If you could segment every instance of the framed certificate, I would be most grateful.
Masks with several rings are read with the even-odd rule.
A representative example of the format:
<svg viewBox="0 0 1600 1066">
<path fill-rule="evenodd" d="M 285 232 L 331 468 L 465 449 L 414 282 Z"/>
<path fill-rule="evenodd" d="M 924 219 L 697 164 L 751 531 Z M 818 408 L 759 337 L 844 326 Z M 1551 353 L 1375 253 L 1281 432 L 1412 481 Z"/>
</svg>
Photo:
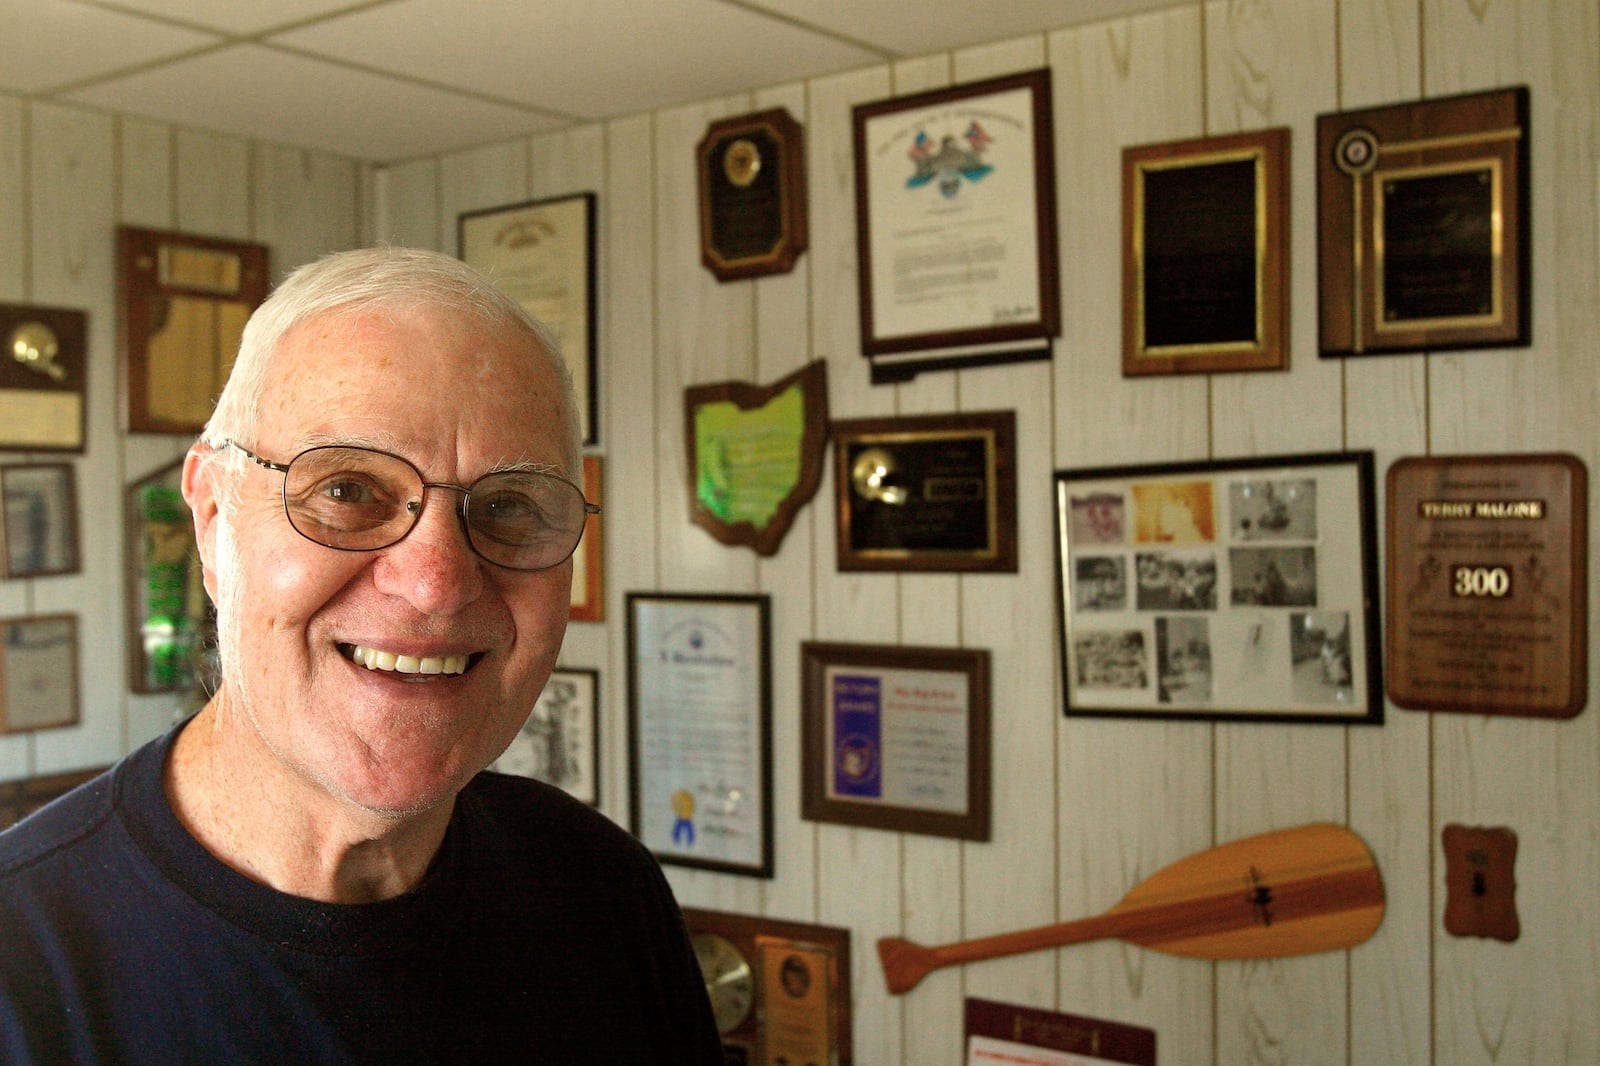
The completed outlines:
<svg viewBox="0 0 1600 1066">
<path fill-rule="evenodd" d="M 874 380 L 895 380 L 898 372 L 1049 356 L 1050 339 L 1060 333 L 1050 75 L 1046 69 L 856 106 L 853 113 L 862 352 L 874 362 Z"/>
<path fill-rule="evenodd" d="M 806 819 L 975 840 L 990 839 L 990 676 L 988 651 L 808 642 L 802 644 L 802 814 Z"/>
<path fill-rule="evenodd" d="M 560 668 L 554 669 L 517 736 L 490 768 L 499 772 L 529 777 L 555 785 L 588 805 L 599 805 L 599 675 L 597 670 Z"/>
<path fill-rule="evenodd" d="M 1317 121 L 1319 300 L 1320 353 L 1326 357 L 1484 347 L 1527 346 L 1531 341 L 1529 209 L 1529 99 L 1527 89 L 1519 87 L 1319 116 Z"/>
<path fill-rule="evenodd" d="M 844 420 L 833 423 L 837 528 L 836 554 L 838 570 L 1013 572 L 1017 570 L 1016 436 L 1014 412 L 1000 411 L 896 418 Z"/>
<path fill-rule="evenodd" d="M 268 248 L 261 244 L 123 226 L 117 230 L 119 336 L 126 379 L 126 423 L 129 431 L 191 435 L 202 430 L 230 373 L 247 320 L 268 293 Z"/>
<path fill-rule="evenodd" d="M 16 579 L 71 574 L 79 571 L 79 542 L 74 470 L 70 463 L 0 465 L 0 496 L 4 507 L 0 535 L 5 579 Z"/>
<path fill-rule="evenodd" d="M 772 831 L 770 601 L 766 595 L 710 595 L 631 592 L 626 595 L 629 686 L 630 813 L 632 830 L 663 862 L 765 878 L 773 875 Z"/>
<path fill-rule="evenodd" d="M 1288 129 L 1280 128 L 1215 138 L 1128 148 L 1123 151 L 1123 375 L 1285 369 L 1288 355 Z"/>
<path fill-rule="evenodd" d="M 78 632 L 77 615 L 59 614 L 0 619 L 0 734 L 34 731 L 71 725 L 79 722 Z"/>
<path fill-rule="evenodd" d="M 0 356 L 0 410 L 7 412 L 0 424 L 0 449 L 36 451 L 83 452 L 85 444 L 86 347 L 87 317 L 83 311 L 22 305 L 0 304 L 0 339 L 5 344 Z"/>
<path fill-rule="evenodd" d="M 1152 1029 L 1111 1021 L 968 997 L 965 1001 L 966 1066 L 1156 1066 L 1156 1032 Z"/>
<path fill-rule="evenodd" d="M 1316 723 L 1377 724 L 1383 721 L 1372 455 L 1369 451 L 1058 471 L 1055 476 L 1058 594 L 1066 714 Z"/>
<path fill-rule="evenodd" d="M 498 286 L 554 334 L 569 368 L 576 392 L 583 440 L 586 445 L 598 444 L 598 400 L 595 262 L 595 194 L 588 192 L 462 213 L 458 218 L 459 257 L 494 280 Z"/>
</svg>

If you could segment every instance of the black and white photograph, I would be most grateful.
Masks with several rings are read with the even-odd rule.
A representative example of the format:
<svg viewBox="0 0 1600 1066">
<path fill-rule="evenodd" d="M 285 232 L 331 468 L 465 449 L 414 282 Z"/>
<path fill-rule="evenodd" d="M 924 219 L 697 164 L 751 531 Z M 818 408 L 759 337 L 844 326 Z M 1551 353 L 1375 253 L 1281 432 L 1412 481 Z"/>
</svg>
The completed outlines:
<svg viewBox="0 0 1600 1066">
<path fill-rule="evenodd" d="M 1251 479 L 1232 482 L 1229 486 L 1229 522 L 1232 538 L 1241 541 L 1297 541 L 1314 540 L 1317 535 L 1316 512 L 1316 481 L 1308 478 Z"/>
<path fill-rule="evenodd" d="M 1120 556 L 1085 556 L 1076 560 L 1073 584 L 1074 605 L 1080 611 L 1104 611 L 1125 609 L 1127 605 L 1127 580 L 1125 560 Z"/>
<path fill-rule="evenodd" d="M 14 579 L 75 573 L 79 570 L 77 526 L 73 467 L 66 463 L 49 464 L 21 464 L 0 466 L 0 492 L 4 505 L 4 520 L 0 535 L 4 550 L 4 577 Z"/>
<path fill-rule="evenodd" d="M 1120 493 L 1101 492 L 1072 497 L 1070 513 L 1071 537 L 1076 544 L 1120 544 L 1125 542 L 1125 520 L 1126 510 L 1124 498 Z"/>
<path fill-rule="evenodd" d="M 1231 602 L 1234 606 L 1252 605 L 1273 607 L 1317 606 L 1317 578 L 1316 549 L 1309 547 L 1286 547 L 1282 548 L 1230 548 Z"/>
<path fill-rule="evenodd" d="M 1149 685 L 1149 662 L 1145 634 L 1137 629 L 1122 630 L 1090 630 L 1080 633 L 1074 640 L 1074 650 L 1077 667 L 1076 682 L 1079 687 L 1144 690 Z"/>
<path fill-rule="evenodd" d="M 1138 552 L 1135 558 L 1137 577 L 1137 608 L 1141 611 L 1174 610 L 1215 610 L 1217 606 L 1217 566 L 1215 554 L 1209 550 L 1176 550 L 1157 552 Z"/>
<path fill-rule="evenodd" d="M 1208 703 L 1212 698 L 1212 654 L 1208 619 L 1200 616 L 1157 617 L 1155 625 L 1158 671 L 1158 698 L 1163 703 Z"/>
<path fill-rule="evenodd" d="M 1289 642 L 1293 665 L 1293 689 L 1296 700 L 1309 703 L 1349 704 L 1355 698 L 1351 660 L 1349 613 L 1342 611 L 1291 612 Z"/>
<path fill-rule="evenodd" d="M 529 777 L 557 786 L 587 804 L 598 805 L 597 743 L 598 711 L 598 671 L 560 668 L 554 670 L 520 731 L 492 768 L 499 772 Z"/>
</svg>

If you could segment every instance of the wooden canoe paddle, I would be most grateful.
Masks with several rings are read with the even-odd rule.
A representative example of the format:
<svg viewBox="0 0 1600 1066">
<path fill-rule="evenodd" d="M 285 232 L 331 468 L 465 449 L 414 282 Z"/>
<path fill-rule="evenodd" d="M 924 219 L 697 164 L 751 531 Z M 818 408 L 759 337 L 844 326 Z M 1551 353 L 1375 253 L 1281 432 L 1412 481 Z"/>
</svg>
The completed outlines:
<svg viewBox="0 0 1600 1066">
<path fill-rule="evenodd" d="M 890 993 L 903 995 L 936 968 L 1113 937 L 1170 954 L 1209 959 L 1271 958 L 1342 949 L 1364 942 L 1379 926 L 1386 906 L 1381 878 L 1372 855 L 1358 836 L 1338 824 L 1314 823 L 1236 840 L 1178 860 L 1139 883 L 1112 909 L 1098 916 L 928 948 L 894 936 L 878 940 L 878 949 Z"/>
</svg>

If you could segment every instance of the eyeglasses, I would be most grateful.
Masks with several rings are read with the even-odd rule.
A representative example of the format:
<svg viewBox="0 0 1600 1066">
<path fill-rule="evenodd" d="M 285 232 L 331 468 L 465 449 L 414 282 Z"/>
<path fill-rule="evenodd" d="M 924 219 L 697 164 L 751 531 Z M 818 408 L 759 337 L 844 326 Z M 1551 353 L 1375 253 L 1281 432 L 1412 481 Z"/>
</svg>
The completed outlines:
<svg viewBox="0 0 1600 1066">
<path fill-rule="evenodd" d="M 327 547 L 349 551 L 374 551 L 392 546 L 408 535 L 419 520 L 428 489 L 451 489 L 462 494 L 457 514 L 469 545 L 483 559 L 509 569 L 535 571 L 559 565 L 576 550 L 589 514 L 600 514 L 600 506 L 587 501 L 578 487 L 556 475 L 520 470 L 494 471 L 467 485 L 427 482 L 412 462 L 393 454 L 363 447 L 323 446 L 303 450 L 286 464 L 270 462 L 233 441 L 222 441 L 264 468 L 284 474 L 283 503 L 291 528 L 308 540 Z"/>
</svg>

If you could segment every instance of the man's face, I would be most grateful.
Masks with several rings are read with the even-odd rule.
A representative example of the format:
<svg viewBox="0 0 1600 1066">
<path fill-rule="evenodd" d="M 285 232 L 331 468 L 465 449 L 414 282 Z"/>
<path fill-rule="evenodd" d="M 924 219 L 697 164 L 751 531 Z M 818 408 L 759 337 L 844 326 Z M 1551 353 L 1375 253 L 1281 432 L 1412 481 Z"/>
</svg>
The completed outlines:
<svg viewBox="0 0 1600 1066">
<path fill-rule="evenodd" d="M 339 551 L 312 543 L 292 530 L 282 507 L 283 475 L 251 465 L 232 476 L 218 463 L 212 477 L 238 477 L 236 510 L 200 530 L 208 587 L 218 603 L 227 667 L 223 712 L 272 755 L 266 770 L 367 810 L 400 813 L 424 809 L 446 799 L 506 748 L 549 675 L 563 637 L 569 605 L 570 561 L 540 572 L 517 572 L 492 565 L 471 551 L 457 517 L 460 493 L 431 488 L 416 527 L 398 544 L 373 552 Z M 531 461 L 568 474 L 559 382 L 519 334 L 491 330 L 453 311 L 425 307 L 325 316 L 303 322 L 285 335 L 269 368 L 255 441 L 239 442 L 274 462 L 286 463 L 311 443 L 345 443 L 386 449 L 410 460 L 428 481 L 467 485 L 493 469 Z M 370 668 L 351 659 L 356 646 L 420 660 L 465 656 L 469 665 L 462 674 L 422 674 Z"/>
</svg>

